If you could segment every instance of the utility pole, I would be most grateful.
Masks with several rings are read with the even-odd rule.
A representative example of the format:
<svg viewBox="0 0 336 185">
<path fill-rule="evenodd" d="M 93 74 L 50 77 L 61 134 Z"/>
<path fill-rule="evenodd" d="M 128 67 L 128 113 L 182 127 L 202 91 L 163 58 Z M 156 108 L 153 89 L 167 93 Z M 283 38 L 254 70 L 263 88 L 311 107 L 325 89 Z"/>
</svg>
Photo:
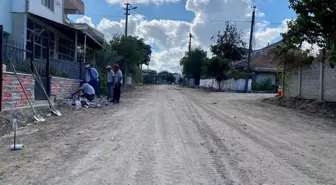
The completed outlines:
<svg viewBox="0 0 336 185">
<path fill-rule="evenodd" d="M 123 36 L 127 37 L 128 35 L 128 16 L 130 15 L 129 11 L 132 10 L 137 9 L 137 7 L 132 7 L 132 5 L 131 4 L 127 2 L 128 3 L 125 3 L 126 8 L 124 8 L 125 12 L 125 17 L 126 15 L 125 22 L 125 35 Z M 125 79 L 124 77 L 125 81 L 124 86 L 128 85 L 127 84 L 128 71 L 127 70 L 127 60 L 124 59 L 125 61 L 124 60 L 125 64 L 125 75 L 124 73 Z"/>
<path fill-rule="evenodd" d="M 191 33 L 189 33 L 189 43 L 188 50 L 189 54 L 188 52 L 189 55 L 191 51 L 191 47 L 192 39 L 193 37 Z"/>
<path fill-rule="evenodd" d="M 250 66 L 251 58 L 252 46 L 253 34 L 255 19 L 255 14 L 256 6 L 253 6 L 253 11 L 252 15 L 251 28 L 250 34 L 249 47 L 248 53 L 247 70 L 248 74 L 246 79 L 245 88 L 245 93 L 249 92 L 248 91 L 248 83 L 250 75 Z"/>
</svg>

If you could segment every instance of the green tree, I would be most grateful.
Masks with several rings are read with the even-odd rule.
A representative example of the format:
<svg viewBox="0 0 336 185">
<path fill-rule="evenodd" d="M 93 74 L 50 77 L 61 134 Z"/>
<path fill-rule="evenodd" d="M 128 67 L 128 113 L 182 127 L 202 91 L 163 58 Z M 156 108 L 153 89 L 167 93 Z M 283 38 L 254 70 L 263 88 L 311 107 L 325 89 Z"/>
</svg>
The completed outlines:
<svg viewBox="0 0 336 185">
<path fill-rule="evenodd" d="M 221 90 L 220 82 L 227 79 L 230 71 L 231 69 L 231 62 L 227 59 L 223 59 L 219 57 L 214 57 L 207 61 L 203 68 L 203 72 L 206 76 L 215 78 L 218 84 L 219 90 Z"/>
<path fill-rule="evenodd" d="M 173 74 L 167 71 L 163 71 L 157 74 L 163 77 L 162 78 L 162 79 L 168 82 L 173 83 L 175 82 L 175 78 Z"/>
<path fill-rule="evenodd" d="M 226 24 L 225 28 L 222 33 L 219 31 L 217 36 L 212 37 L 211 39 L 215 41 L 216 44 L 210 46 L 211 52 L 216 56 L 220 57 L 220 58 L 229 60 L 231 62 L 240 61 L 247 52 L 246 45 L 242 38 L 244 36 L 242 31 L 237 29 L 235 25 L 230 25 L 229 22 L 224 23 Z"/>
<path fill-rule="evenodd" d="M 195 80 L 195 85 L 198 85 L 202 72 L 202 67 L 208 59 L 207 56 L 207 52 L 202 49 L 199 47 L 193 49 L 189 52 L 186 52 L 185 56 L 180 60 L 180 64 L 183 68 L 182 73 L 183 71 L 184 76 L 188 78 L 194 78 Z"/>
<path fill-rule="evenodd" d="M 334 67 L 336 62 L 336 1 L 334 0 L 289 0 L 290 4 L 289 7 L 295 11 L 297 15 L 296 19 L 288 22 L 288 27 L 289 29 L 287 33 L 282 34 L 284 42 L 285 42 L 289 45 L 295 45 L 300 48 L 304 40 L 310 44 L 315 44 L 324 49 L 322 51 L 329 50 L 331 54 L 328 59 L 331 67 Z"/>
</svg>

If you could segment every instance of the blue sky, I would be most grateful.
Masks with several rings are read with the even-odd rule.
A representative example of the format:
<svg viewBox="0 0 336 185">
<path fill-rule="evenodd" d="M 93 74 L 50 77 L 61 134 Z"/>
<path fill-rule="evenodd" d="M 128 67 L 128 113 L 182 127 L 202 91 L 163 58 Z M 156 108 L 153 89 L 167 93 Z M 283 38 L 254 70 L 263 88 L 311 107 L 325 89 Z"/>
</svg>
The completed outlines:
<svg viewBox="0 0 336 185">
<path fill-rule="evenodd" d="M 178 72 L 180 68 L 177 61 L 183 56 L 187 48 L 188 38 L 189 31 L 196 37 L 193 41 L 194 46 L 200 46 L 207 50 L 212 43 L 209 39 L 219 31 L 223 29 L 225 20 L 244 20 L 248 21 L 252 18 L 246 16 L 252 12 L 251 5 L 256 5 L 258 10 L 257 13 L 256 23 L 261 23 L 267 20 L 268 24 L 261 24 L 256 26 L 254 45 L 255 49 L 266 46 L 267 44 L 281 39 L 280 33 L 286 31 L 287 27 L 283 20 L 288 19 L 295 18 L 295 13 L 288 8 L 289 3 L 288 0 L 253 0 L 252 4 L 250 0 L 133 0 L 129 0 L 137 9 L 130 12 L 131 14 L 129 26 L 129 34 L 138 36 L 144 39 L 147 43 L 151 44 L 154 50 L 151 64 L 153 69 L 162 70 L 168 70 L 174 72 Z M 70 16 L 71 19 L 78 22 L 85 22 L 93 25 L 105 34 L 106 39 L 110 39 L 113 34 L 123 34 L 124 30 L 124 8 L 121 3 L 125 0 L 84 0 L 85 4 L 85 15 Z M 250 22 L 244 22 L 240 23 L 236 23 L 238 28 L 248 35 L 250 27 Z M 219 20 L 219 22 L 213 22 L 213 20 Z"/>
<path fill-rule="evenodd" d="M 145 15 L 147 20 L 156 19 L 170 19 L 177 20 L 192 21 L 194 17 L 194 13 L 186 10 L 185 7 L 186 0 L 182 0 L 175 3 L 168 3 L 160 5 L 152 4 L 133 4 L 138 7 L 135 11 L 131 11 L 132 14 L 140 14 Z M 93 23 L 96 25 L 100 22 L 102 18 L 107 18 L 114 21 L 118 21 L 124 18 L 124 9 L 120 4 L 112 5 L 106 2 L 106 0 L 85 0 L 85 15 L 91 17 Z M 289 3 L 288 0 L 254 0 L 257 5 L 258 10 L 265 13 L 265 19 L 270 22 L 279 23 L 288 18 L 294 18 L 295 16 L 294 12 L 288 8 Z M 83 16 L 71 16 L 71 18 L 75 20 L 77 18 Z"/>
</svg>

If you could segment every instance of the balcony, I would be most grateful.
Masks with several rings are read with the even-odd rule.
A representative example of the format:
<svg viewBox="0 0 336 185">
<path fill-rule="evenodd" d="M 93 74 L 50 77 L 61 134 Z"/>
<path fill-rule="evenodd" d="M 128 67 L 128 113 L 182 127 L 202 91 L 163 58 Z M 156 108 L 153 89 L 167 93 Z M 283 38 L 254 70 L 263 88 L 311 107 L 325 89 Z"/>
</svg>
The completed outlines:
<svg viewBox="0 0 336 185">
<path fill-rule="evenodd" d="M 81 0 L 64 0 L 64 14 L 84 14 L 85 6 L 84 7 L 84 2 Z"/>
</svg>

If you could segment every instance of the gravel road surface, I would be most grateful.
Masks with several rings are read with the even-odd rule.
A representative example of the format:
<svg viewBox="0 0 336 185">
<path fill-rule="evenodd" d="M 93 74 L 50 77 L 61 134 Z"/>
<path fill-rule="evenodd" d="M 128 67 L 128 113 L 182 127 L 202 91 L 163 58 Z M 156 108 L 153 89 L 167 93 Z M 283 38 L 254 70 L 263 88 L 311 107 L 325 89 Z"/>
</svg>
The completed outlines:
<svg viewBox="0 0 336 185">
<path fill-rule="evenodd" d="M 177 86 L 145 86 L 123 95 L 121 104 L 106 107 L 102 109 L 87 109 L 66 114 L 59 118 L 53 117 L 46 123 L 21 128 L 18 134 L 19 142 L 26 145 L 22 151 L 10 152 L 8 148 L 12 142 L 12 135 L 0 136 L 0 185 L 7 185 L 43 185 L 107 185 L 111 184 L 122 185 L 148 185 L 152 184 L 165 185 L 196 185 L 200 184 L 209 185 L 281 185 L 336 185 L 336 128 L 333 120 L 305 115 L 292 110 L 260 103 L 259 99 L 271 95 L 222 93 L 209 93 L 194 89 L 181 88 Z"/>
</svg>

